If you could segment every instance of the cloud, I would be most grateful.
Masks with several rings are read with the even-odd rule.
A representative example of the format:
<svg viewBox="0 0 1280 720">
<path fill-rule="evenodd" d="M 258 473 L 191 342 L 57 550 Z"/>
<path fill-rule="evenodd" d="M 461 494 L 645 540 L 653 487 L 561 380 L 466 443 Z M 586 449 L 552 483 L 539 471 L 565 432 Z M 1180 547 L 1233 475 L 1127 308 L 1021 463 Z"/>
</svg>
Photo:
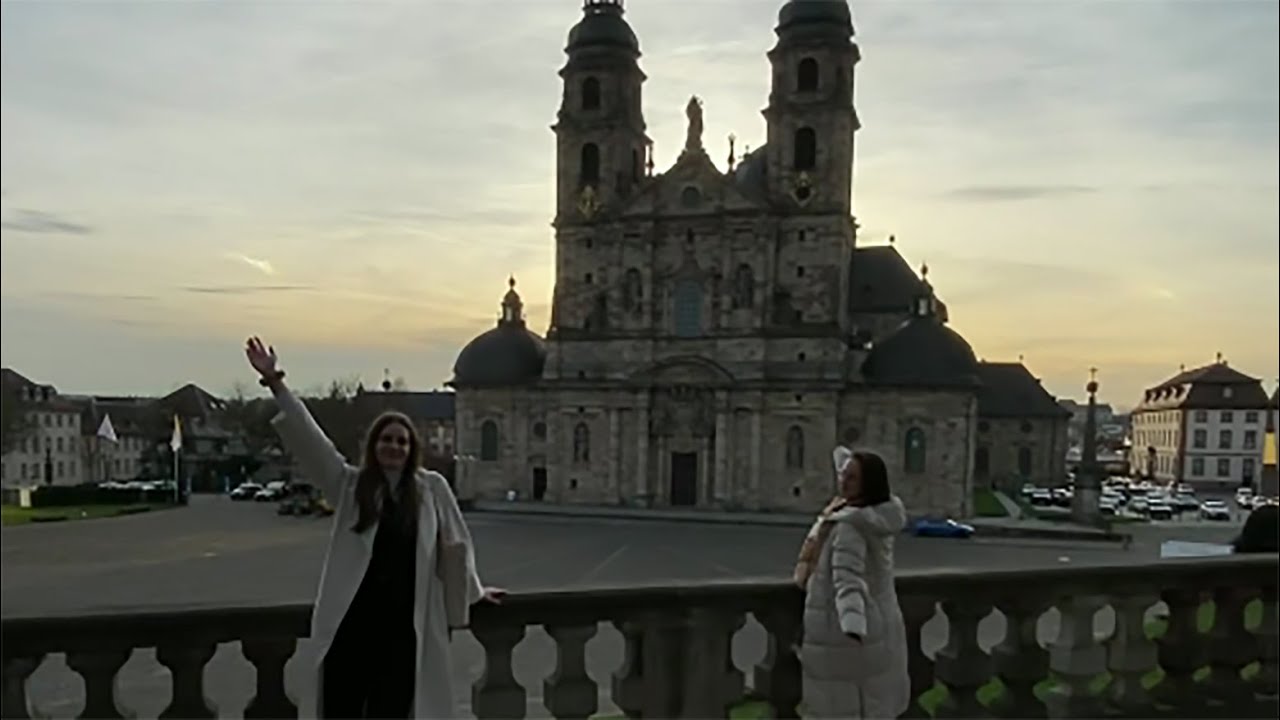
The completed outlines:
<svg viewBox="0 0 1280 720">
<path fill-rule="evenodd" d="M 266 275 L 271 276 L 276 275 L 276 271 L 272 264 L 267 260 L 255 258 L 239 253 L 228 253 L 228 258 L 245 264 L 257 270 Z"/>
<path fill-rule="evenodd" d="M 22 209 L 15 209 L 9 217 L 0 222 L 0 227 L 6 230 L 24 233 L 62 235 L 87 235 L 93 232 L 93 228 L 87 225 L 73 221 L 55 214 L 38 210 Z"/>
<path fill-rule="evenodd" d="M 216 286 L 188 286 L 181 288 L 184 292 L 209 295 L 245 295 L 261 293 L 299 292 L 313 290 L 310 286 L 296 285 L 220 285 Z"/>
<path fill-rule="evenodd" d="M 1073 195 L 1087 194 L 1097 192 L 1098 188 L 1083 186 L 1062 185 L 1058 186 L 1024 185 L 994 185 L 992 186 L 972 186 L 956 188 L 944 193 L 944 197 L 965 201 L 982 202 L 1001 202 L 1033 200 Z"/>
</svg>

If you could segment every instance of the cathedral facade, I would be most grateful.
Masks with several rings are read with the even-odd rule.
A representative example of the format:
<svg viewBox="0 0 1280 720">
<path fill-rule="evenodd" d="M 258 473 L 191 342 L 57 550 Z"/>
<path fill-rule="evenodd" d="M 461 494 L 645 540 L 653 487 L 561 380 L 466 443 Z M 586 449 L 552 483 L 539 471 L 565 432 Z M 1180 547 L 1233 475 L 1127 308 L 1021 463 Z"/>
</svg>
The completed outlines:
<svg viewBox="0 0 1280 720">
<path fill-rule="evenodd" d="M 854 70 L 860 58 L 845 0 L 789 0 L 779 11 L 775 46 L 767 53 L 772 85 L 765 111 L 767 142 L 720 170 L 703 147 L 701 102 L 690 100 L 685 147 L 672 167 L 655 173 L 643 109 L 639 41 L 625 18 L 621 0 L 585 0 L 582 18 L 569 33 L 560 107 L 556 124 L 555 282 L 550 325 L 543 338 L 527 327 L 513 279 L 497 325 L 465 346 L 455 366 L 458 491 L 463 499 L 497 499 L 511 492 L 548 502 L 646 506 L 814 510 L 835 492 L 830 450 L 841 443 L 883 455 L 895 490 L 915 512 L 969 515 L 978 420 L 979 363 L 968 343 L 947 326 L 947 313 L 923 273 L 917 276 L 892 245 L 859 248 L 852 204 L 855 133 Z"/>
</svg>

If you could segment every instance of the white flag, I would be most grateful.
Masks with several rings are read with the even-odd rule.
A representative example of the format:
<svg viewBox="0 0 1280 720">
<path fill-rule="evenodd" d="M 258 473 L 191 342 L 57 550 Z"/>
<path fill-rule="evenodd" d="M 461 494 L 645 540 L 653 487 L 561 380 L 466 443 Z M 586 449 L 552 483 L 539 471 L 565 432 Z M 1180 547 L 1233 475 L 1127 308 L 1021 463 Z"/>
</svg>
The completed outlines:
<svg viewBox="0 0 1280 720">
<path fill-rule="evenodd" d="M 171 449 L 175 452 L 181 449 L 183 442 L 181 425 L 179 417 L 175 414 L 174 417 L 173 431 L 170 443 Z"/>
<path fill-rule="evenodd" d="M 118 443 L 118 438 L 111 422 L 108 413 L 104 418 L 97 432 L 97 437 L 107 440 L 113 443 Z"/>
</svg>

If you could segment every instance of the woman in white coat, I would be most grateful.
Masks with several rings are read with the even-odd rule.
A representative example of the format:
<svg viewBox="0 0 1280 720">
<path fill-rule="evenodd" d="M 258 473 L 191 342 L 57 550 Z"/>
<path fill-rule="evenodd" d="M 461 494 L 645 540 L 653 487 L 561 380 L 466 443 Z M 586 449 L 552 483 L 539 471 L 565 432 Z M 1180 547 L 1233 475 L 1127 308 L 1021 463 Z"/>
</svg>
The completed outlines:
<svg viewBox="0 0 1280 720">
<path fill-rule="evenodd" d="M 315 696 L 304 698 L 301 717 L 366 718 L 457 718 L 449 652 L 450 619 L 465 626 L 465 608 L 482 599 L 498 602 L 503 591 L 483 588 L 477 575 L 471 538 L 455 498 L 443 476 L 420 468 L 420 443 L 410 420 L 400 413 L 385 413 L 374 421 L 367 436 L 360 467 L 349 466 L 303 405 L 287 388 L 274 351 L 255 337 L 246 342 L 246 357 L 276 398 L 281 413 L 272 422 L 309 479 L 336 503 L 334 520 L 312 617 L 311 638 L 317 643 L 319 659 Z M 456 563 L 443 562 L 450 554 L 459 556 Z M 439 570 L 451 564 L 455 572 Z"/>
<path fill-rule="evenodd" d="M 842 447 L 834 452 L 840 494 L 823 512 L 805 544 L 813 551 L 807 559 L 803 551 L 797 577 L 806 589 L 801 656 L 803 672 L 803 708 L 807 718 L 895 718 L 904 713 L 910 702 L 905 628 L 894 585 L 893 537 L 905 527 L 906 515 L 901 500 L 891 495 L 884 461 L 873 453 L 853 453 Z"/>
</svg>

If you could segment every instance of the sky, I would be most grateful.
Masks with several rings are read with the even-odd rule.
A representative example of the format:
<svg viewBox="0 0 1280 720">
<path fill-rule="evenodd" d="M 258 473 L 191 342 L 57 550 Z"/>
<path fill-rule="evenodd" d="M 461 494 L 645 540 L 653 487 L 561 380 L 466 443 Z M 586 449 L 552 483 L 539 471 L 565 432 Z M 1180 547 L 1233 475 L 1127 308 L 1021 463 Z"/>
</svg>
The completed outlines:
<svg viewBox="0 0 1280 720">
<path fill-rule="evenodd" d="M 566 33 L 580 16 L 580 0 L 441 0 L 350 2 L 4 1 L 1 7 L 0 361 L 63 392 L 155 395 L 192 380 L 217 394 L 253 377 L 240 352 L 246 335 L 259 334 L 276 346 L 295 386 L 357 376 L 372 386 L 388 371 L 417 390 L 440 387 L 466 340 L 493 326 L 508 275 L 515 274 L 532 329 L 545 333 L 553 277 L 554 123 Z M 1132 405 L 1142 388 L 1222 353 L 1232 365 L 1274 384 L 1280 367 L 1278 3 L 1254 0 L 852 0 L 862 62 L 857 66 L 856 102 L 863 127 L 857 137 L 854 201 L 862 245 L 883 244 L 889 235 L 913 266 L 925 263 L 956 328 L 985 360 L 1023 360 L 1053 394 L 1077 397 L 1095 365 L 1106 401 Z M 641 41 L 645 112 L 659 170 L 671 165 L 683 144 L 688 96 L 703 98 L 708 151 L 723 166 L 731 131 L 741 147 L 762 144 L 777 0 L 629 0 L 626 15 Z"/>
</svg>

